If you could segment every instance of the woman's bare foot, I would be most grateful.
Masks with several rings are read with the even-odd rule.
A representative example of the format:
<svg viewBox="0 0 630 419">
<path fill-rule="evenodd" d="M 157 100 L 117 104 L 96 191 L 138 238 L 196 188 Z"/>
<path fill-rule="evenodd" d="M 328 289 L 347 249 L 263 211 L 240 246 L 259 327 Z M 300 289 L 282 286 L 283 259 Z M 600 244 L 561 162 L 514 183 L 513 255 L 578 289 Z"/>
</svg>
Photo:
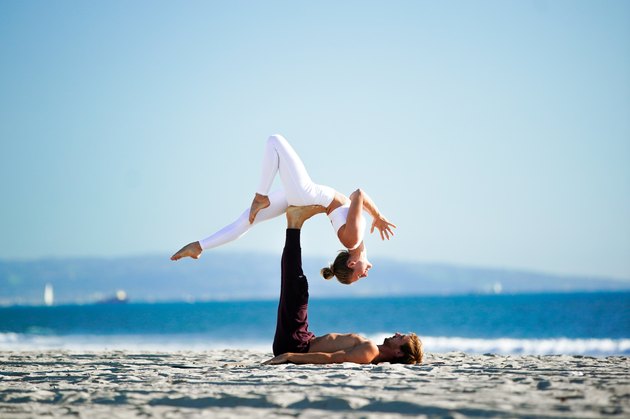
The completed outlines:
<svg viewBox="0 0 630 419">
<path fill-rule="evenodd" d="M 268 196 L 256 193 L 256 194 L 252 202 L 250 210 L 249 219 L 251 225 L 253 223 L 258 212 L 262 209 L 269 207 L 270 203 Z"/>
<path fill-rule="evenodd" d="M 190 257 L 194 259 L 198 259 L 203 251 L 199 242 L 193 242 L 186 245 L 173 255 L 170 259 L 174 261 L 178 260 L 185 257 Z"/>
<path fill-rule="evenodd" d="M 326 211 L 325 207 L 318 205 L 313 205 L 309 206 L 289 206 L 286 211 L 287 223 L 288 228 L 300 229 L 305 221 L 318 213 L 322 213 Z"/>
</svg>

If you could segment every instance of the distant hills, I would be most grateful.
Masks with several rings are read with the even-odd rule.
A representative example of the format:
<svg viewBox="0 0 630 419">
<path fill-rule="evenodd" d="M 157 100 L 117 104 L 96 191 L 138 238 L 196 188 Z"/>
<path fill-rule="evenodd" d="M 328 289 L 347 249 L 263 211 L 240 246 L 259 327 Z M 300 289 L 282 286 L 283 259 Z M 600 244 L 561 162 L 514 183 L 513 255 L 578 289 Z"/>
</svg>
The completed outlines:
<svg viewBox="0 0 630 419">
<path fill-rule="evenodd" d="M 55 304 L 90 303 L 112 298 L 118 290 L 124 290 L 131 302 L 227 300 L 277 299 L 279 290 L 280 254 L 206 252 L 199 261 L 189 259 L 173 262 L 166 256 L 152 256 L 113 258 L 46 259 L 26 261 L 0 261 L 0 305 L 29 304 L 43 304 L 45 285 L 52 284 Z M 319 274 L 319 269 L 329 261 L 322 258 L 304 257 L 304 270 L 309 280 L 311 298 L 326 297 L 351 297 L 409 295 L 442 295 L 463 294 L 600 291 L 630 291 L 630 280 L 588 277 L 561 276 L 527 271 L 469 267 L 444 264 L 427 264 L 403 262 L 373 258 L 375 266 L 368 277 L 351 286 L 342 285 L 334 281 L 325 281 Z"/>
</svg>

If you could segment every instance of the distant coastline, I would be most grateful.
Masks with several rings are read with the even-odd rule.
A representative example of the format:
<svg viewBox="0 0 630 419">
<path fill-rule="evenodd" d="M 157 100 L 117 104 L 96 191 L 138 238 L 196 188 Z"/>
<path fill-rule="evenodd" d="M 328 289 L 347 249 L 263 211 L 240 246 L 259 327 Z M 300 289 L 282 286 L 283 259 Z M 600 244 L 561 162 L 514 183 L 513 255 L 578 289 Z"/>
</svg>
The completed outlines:
<svg viewBox="0 0 630 419">
<path fill-rule="evenodd" d="M 46 286 L 54 287 L 54 304 L 87 304 L 105 300 L 122 290 L 130 302 L 267 300 L 277 300 L 279 262 L 269 254 L 216 252 L 208 254 L 198 261 L 181 261 L 175 264 L 163 256 L 144 256 L 138 257 L 45 259 L 12 261 L 0 260 L 0 305 L 43 305 Z M 340 298 L 392 296 L 463 295 L 582 292 L 607 292 L 630 291 L 630 279 L 621 279 L 547 274 L 533 271 L 472 267 L 445 264 L 404 262 L 380 259 L 368 278 L 352 286 L 344 286 L 332 281 L 325 281 L 318 274 L 324 260 L 316 257 L 304 257 L 304 270 L 309 279 L 312 298 Z"/>
</svg>

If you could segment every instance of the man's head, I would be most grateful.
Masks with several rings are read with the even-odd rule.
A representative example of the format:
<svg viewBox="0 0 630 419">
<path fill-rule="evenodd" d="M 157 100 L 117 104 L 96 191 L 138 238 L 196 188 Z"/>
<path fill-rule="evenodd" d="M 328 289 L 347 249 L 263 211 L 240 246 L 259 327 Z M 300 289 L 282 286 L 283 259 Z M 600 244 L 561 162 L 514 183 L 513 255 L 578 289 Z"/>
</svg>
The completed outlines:
<svg viewBox="0 0 630 419">
<path fill-rule="evenodd" d="M 394 335 L 384 339 L 383 346 L 388 348 L 392 354 L 393 358 L 389 362 L 393 363 L 416 364 L 422 363 L 424 354 L 423 350 L 423 346 L 421 341 L 416 334 L 412 333 L 406 335 L 398 333 Z"/>
</svg>

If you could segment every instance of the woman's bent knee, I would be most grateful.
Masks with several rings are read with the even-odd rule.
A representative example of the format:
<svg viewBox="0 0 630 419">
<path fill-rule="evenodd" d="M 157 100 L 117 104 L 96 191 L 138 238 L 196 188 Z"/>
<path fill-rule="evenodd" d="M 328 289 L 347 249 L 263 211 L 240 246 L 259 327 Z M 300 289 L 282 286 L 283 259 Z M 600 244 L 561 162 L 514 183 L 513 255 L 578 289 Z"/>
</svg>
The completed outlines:
<svg viewBox="0 0 630 419">
<path fill-rule="evenodd" d="M 269 136 L 267 140 L 268 144 L 269 144 L 275 147 L 274 148 L 278 146 L 282 146 L 287 143 L 287 141 L 282 135 L 278 134 L 274 134 L 274 135 Z"/>
</svg>

